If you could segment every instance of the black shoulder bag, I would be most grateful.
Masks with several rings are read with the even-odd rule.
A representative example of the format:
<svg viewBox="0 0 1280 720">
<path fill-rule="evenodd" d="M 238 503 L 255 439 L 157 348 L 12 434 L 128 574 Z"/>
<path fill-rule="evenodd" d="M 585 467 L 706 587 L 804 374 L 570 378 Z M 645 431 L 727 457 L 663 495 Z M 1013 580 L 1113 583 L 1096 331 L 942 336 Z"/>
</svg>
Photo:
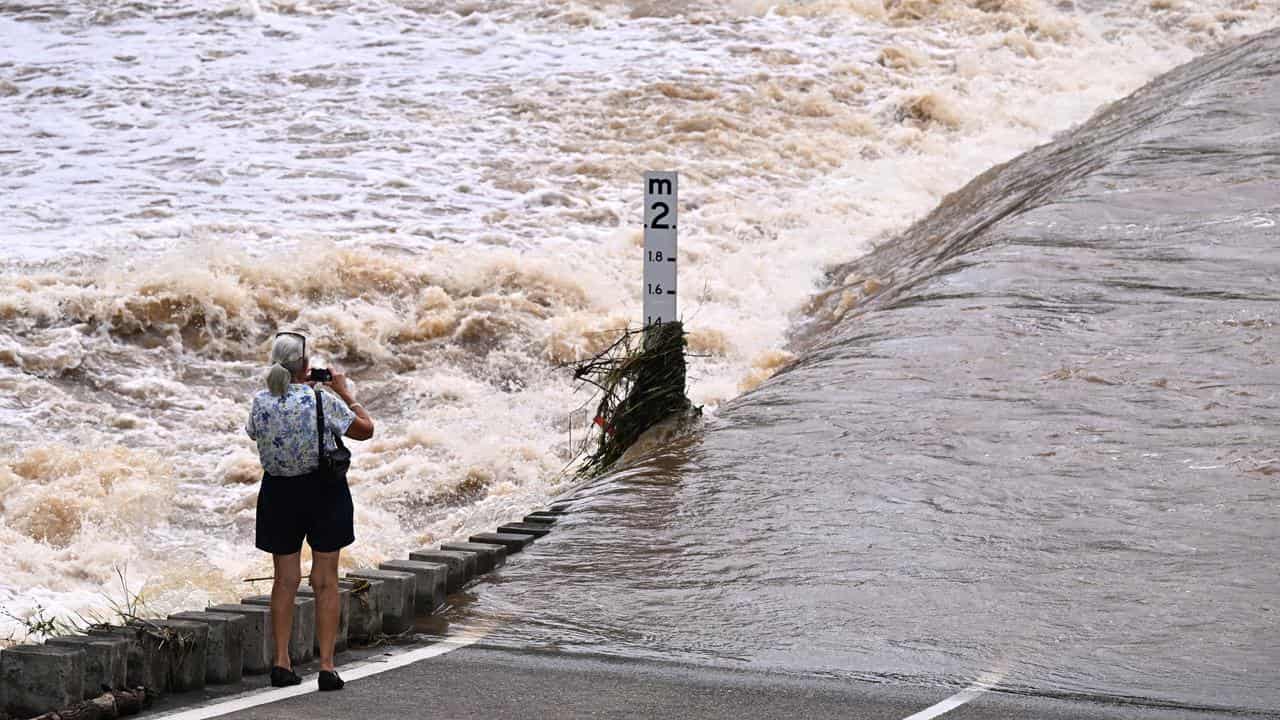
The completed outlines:
<svg viewBox="0 0 1280 720">
<path fill-rule="evenodd" d="M 336 448 L 333 453 L 327 453 L 324 440 L 327 430 L 324 417 L 323 399 L 319 388 L 314 388 L 317 413 L 318 456 L 319 460 L 317 471 L 323 476 L 345 485 L 347 480 L 347 474 L 350 464 L 350 452 L 344 445 L 341 437 L 334 435 Z"/>
</svg>

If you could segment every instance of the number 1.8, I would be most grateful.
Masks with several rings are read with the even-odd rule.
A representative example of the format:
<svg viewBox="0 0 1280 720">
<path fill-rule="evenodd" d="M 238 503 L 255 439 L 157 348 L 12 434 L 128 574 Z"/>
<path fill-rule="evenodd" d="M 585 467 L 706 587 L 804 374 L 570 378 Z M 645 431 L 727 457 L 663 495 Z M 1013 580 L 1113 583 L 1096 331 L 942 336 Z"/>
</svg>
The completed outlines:
<svg viewBox="0 0 1280 720">
<path fill-rule="evenodd" d="M 662 251 L 647 251 L 648 260 L 652 262 L 660 262 L 664 260 L 664 255 Z"/>
</svg>

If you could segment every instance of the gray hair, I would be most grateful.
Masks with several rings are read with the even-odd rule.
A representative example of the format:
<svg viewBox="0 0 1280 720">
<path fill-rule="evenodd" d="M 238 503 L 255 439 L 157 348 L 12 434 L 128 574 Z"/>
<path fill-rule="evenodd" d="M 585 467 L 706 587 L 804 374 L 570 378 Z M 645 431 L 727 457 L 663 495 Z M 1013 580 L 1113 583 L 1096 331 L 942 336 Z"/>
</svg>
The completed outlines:
<svg viewBox="0 0 1280 720">
<path fill-rule="evenodd" d="M 304 341 L 296 335 L 285 334 L 276 336 L 271 349 L 270 360 L 272 365 L 266 377 L 267 386 L 272 395 L 279 397 L 284 395 L 294 375 L 305 367 L 307 361 L 304 355 Z"/>
</svg>

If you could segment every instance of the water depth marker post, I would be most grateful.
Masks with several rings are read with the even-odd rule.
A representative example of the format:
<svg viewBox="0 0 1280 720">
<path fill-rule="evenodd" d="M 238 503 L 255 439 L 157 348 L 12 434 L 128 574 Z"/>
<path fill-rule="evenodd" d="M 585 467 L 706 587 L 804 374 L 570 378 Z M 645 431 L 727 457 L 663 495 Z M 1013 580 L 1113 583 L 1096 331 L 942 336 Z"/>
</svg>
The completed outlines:
<svg viewBox="0 0 1280 720">
<path fill-rule="evenodd" d="M 665 322 L 677 321 L 677 227 L 678 175 L 675 171 L 663 172 L 645 172 L 644 177 L 644 219 L 643 312 L 645 328 Z"/>
</svg>

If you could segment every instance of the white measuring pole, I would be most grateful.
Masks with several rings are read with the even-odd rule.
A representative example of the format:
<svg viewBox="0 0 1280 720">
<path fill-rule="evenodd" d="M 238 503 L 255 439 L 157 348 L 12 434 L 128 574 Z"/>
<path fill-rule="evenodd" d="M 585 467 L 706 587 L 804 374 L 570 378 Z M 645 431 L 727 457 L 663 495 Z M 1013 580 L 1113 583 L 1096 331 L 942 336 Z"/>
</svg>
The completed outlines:
<svg viewBox="0 0 1280 720">
<path fill-rule="evenodd" d="M 645 327 L 678 320 L 677 307 L 677 172 L 646 172 L 644 176 L 644 229 L 643 314 Z"/>
</svg>

